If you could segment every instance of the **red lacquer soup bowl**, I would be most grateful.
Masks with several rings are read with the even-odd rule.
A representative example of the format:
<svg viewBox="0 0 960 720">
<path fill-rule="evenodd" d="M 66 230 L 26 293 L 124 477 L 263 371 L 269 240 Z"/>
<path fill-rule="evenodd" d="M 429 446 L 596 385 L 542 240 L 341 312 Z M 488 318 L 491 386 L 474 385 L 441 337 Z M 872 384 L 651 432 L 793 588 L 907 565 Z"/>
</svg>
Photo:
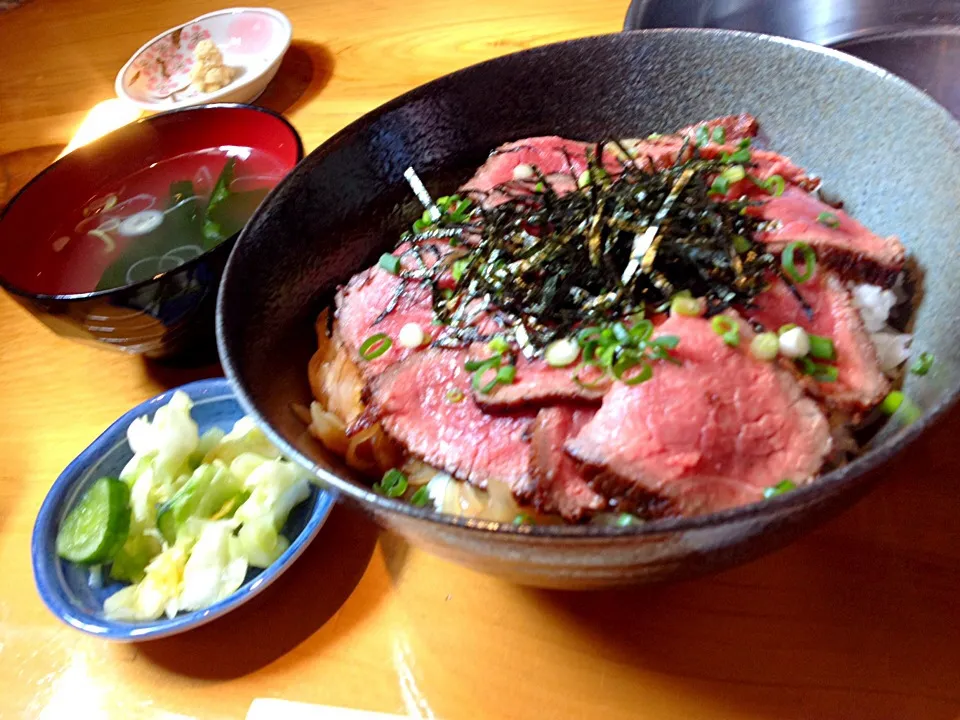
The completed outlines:
<svg viewBox="0 0 960 720">
<path fill-rule="evenodd" d="M 298 132 L 281 116 L 257 107 L 241 105 L 212 105 L 160 113 L 122 128 L 58 160 L 29 182 L 0 214 L 0 286 L 57 334 L 151 357 L 165 357 L 212 347 L 214 302 L 224 264 L 242 227 L 264 198 L 304 155 Z"/>
</svg>

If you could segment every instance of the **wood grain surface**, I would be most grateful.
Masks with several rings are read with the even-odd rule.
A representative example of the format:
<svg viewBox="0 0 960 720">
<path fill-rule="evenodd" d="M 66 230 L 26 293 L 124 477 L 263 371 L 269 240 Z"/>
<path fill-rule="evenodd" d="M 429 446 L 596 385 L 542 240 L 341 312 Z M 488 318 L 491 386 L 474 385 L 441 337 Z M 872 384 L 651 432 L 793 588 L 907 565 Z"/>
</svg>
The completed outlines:
<svg viewBox="0 0 960 720">
<path fill-rule="evenodd" d="M 65 627 L 42 606 L 33 584 L 29 546 L 34 519 L 47 489 L 65 465 L 123 411 L 165 388 L 220 372 L 219 367 L 169 368 L 55 337 L 4 294 L 0 301 L 0 718 L 242 718 L 256 697 L 272 697 L 427 718 L 872 718 L 948 720 L 960 717 L 960 487 L 958 483 L 960 416 L 956 413 L 889 467 L 887 481 L 854 509 L 781 552 L 720 575 L 682 585 L 569 595 L 519 588 L 460 569 L 410 548 L 350 509 L 338 508 L 302 559 L 268 591 L 233 614 L 181 637 L 133 645 L 108 644 Z M 295 39 L 277 77 L 260 102 L 290 116 L 310 150 L 365 111 L 425 81 L 480 60 L 551 41 L 620 30 L 627 3 L 581 0 L 527 0 L 454 3 L 431 0 L 284 0 L 273 4 L 292 19 Z M 208 1 L 32 0 L 0 15 L 0 203 L 57 154 L 93 105 L 113 96 L 113 76 L 131 53 L 155 33 L 218 7 Z"/>
</svg>

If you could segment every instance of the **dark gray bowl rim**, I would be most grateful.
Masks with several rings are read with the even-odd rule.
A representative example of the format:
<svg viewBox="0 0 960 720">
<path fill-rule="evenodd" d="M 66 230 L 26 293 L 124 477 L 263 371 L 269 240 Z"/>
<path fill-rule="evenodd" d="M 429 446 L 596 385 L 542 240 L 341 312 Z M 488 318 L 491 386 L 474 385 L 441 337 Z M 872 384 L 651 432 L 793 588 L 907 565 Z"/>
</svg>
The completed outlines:
<svg viewBox="0 0 960 720">
<path fill-rule="evenodd" d="M 121 292 L 133 291 L 160 281 L 170 274 L 182 272 L 207 260 L 209 256 L 224 244 L 235 240 L 240 236 L 241 230 L 199 255 L 171 269 L 147 279 L 116 287 L 82 293 L 51 294 L 30 292 L 10 282 L 0 273 L 0 288 L 14 295 L 40 301 L 75 302 L 90 300 Z M 169 110 L 144 117 L 120 127 L 81 147 L 94 149 L 101 144 L 106 144 L 118 133 L 126 131 L 133 126 L 149 124 L 173 115 L 211 110 L 227 109 L 259 112 L 272 117 L 284 126 L 296 143 L 296 161 L 287 173 L 291 172 L 304 157 L 304 147 L 299 133 L 289 120 L 279 113 L 256 105 L 241 103 L 213 103 Z M 0 224 L 14 204 L 35 185 L 41 182 L 45 176 L 56 171 L 71 158 L 72 153 L 68 153 L 47 166 L 27 182 L 7 203 L 0 211 Z"/>
<path fill-rule="evenodd" d="M 223 338 L 224 288 L 231 272 L 235 255 L 231 253 L 218 294 L 216 329 L 217 343 L 222 365 L 241 403 L 278 447 L 316 474 L 320 480 L 333 486 L 347 498 L 363 507 L 390 514 L 398 514 L 452 528 L 542 539 L 589 540 L 618 539 L 714 528 L 730 523 L 773 515 L 794 504 L 814 503 L 823 486 L 848 483 L 887 462 L 900 453 L 955 404 L 960 393 L 960 380 L 956 381 L 934 406 L 924 411 L 922 418 L 902 430 L 879 448 L 868 450 L 858 458 L 844 466 L 821 476 L 811 483 L 779 496 L 726 510 L 693 517 L 673 517 L 641 522 L 625 527 L 597 525 L 523 525 L 456 516 L 416 507 L 402 500 L 386 498 L 323 469 L 279 434 L 256 408 L 241 379 Z M 881 67 L 834 49 L 794 39 L 734 30 L 694 28 L 668 28 L 627 31 L 590 36 L 543 45 L 474 64 L 427 82 L 373 109 L 350 123 L 312 151 L 270 194 L 279 193 L 297 172 L 302 172 L 314 156 L 331 150 L 363 127 L 392 111 L 429 95 L 435 87 L 462 75 L 493 66 L 508 56 L 548 54 L 556 47 L 590 43 L 626 36 L 724 36 L 790 46 L 825 56 L 862 69 L 936 107 L 952 125 L 960 143 L 960 125 L 945 108 L 916 87 Z M 242 243 L 248 229 L 269 204 L 269 196 L 246 225 L 237 243 Z"/>
</svg>

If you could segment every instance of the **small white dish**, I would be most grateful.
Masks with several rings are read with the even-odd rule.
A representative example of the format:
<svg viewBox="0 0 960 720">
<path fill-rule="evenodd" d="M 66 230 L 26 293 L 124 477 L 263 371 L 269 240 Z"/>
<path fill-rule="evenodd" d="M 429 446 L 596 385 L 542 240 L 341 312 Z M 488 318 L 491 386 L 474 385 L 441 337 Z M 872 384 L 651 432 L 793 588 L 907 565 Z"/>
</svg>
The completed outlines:
<svg viewBox="0 0 960 720">
<path fill-rule="evenodd" d="M 146 110 L 161 111 L 208 103 L 248 103 L 259 97 L 276 73 L 292 39 L 292 26 L 285 14 L 269 8 L 249 8 L 239 7 L 212 12 L 166 31 L 147 42 L 130 58 L 117 75 L 115 86 L 118 96 Z M 234 77 L 228 85 L 214 92 L 202 93 L 190 86 L 190 70 L 194 62 L 194 48 L 202 39 L 209 39 L 221 50 L 225 65 L 233 69 Z"/>
</svg>

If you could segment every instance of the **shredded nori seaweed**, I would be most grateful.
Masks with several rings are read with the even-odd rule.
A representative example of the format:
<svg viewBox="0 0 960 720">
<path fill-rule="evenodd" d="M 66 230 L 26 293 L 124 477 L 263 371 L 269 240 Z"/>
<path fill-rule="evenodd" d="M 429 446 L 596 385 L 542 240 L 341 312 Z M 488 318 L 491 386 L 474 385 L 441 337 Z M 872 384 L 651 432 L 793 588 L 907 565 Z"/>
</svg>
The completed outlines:
<svg viewBox="0 0 960 720">
<path fill-rule="evenodd" d="M 431 282 L 437 323 L 446 326 L 434 341 L 441 346 L 460 345 L 482 339 L 474 324 L 479 316 L 492 317 L 529 354 L 583 326 L 606 323 L 663 305 L 680 291 L 706 299 L 708 317 L 733 305 L 748 306 L 780 270 L 778 261 L 753 239 L 763 222 L 744 211 L 752 201 L 745 197 L 729 200 L 710 191 L 715 177 L 733 163 L 702 158 L 695 148 L 683 147 L 674 166 L 657 170 L 652 163 L 628 161 L 629 152 L 615 142 L 597 144 L 587 155 L 589 178 L 573 178 L 579 189 L 558 195 L 536 166 L 530 179 L 510 181 L 490 191 L 508 199 L 492 207 L 479 206 L 466 224 L 436 228 L 403 236 L 416 253 L 440 237 L 455 237 L 460 248 L 450 260 L 414 274 Z M 459 277 L 453 290 L 442 288 L 439 279 L 454 257 L 459 258 Z M 622 171 L 613 175 L 604 170 L 603 154 L 612 152 L 620 161 Z"/>
</svg>

